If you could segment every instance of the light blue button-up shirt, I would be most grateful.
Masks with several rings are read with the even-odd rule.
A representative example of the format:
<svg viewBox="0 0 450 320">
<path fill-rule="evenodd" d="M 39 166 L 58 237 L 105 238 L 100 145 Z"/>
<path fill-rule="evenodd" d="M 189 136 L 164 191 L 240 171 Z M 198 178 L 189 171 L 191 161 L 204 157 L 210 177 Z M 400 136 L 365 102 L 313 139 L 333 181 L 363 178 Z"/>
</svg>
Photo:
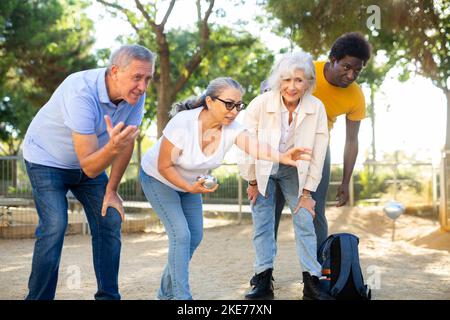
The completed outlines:
<svg viewBox="0 0 450 320">
<path fill-rule="evenodd" d="M 145 98 L 145 93 L 134 106 L 129 104 L 125 101 L 120 102 L 118 106 L 114 105 L 110 100 L 106 89 L 105 68 L 100 68 L 75 73 L 68 76 L 55 91 L 48 102 L 43 106 L 31 122 L 25 137 L 23 147 L 23 156 L 27 161 L 38 164 L 65 169 L 79 169 L 80 165 L 74 149 L 72 138 L 72 131 L 82 134 L 97 134 L 99 148 L 103 147 L 109 140 L 109 136 L 106 130 L 105 115 L 109 115 L 114 126 L 122 120 L 126 125 L 140 125 L 143 117 Z"/>
</svg>

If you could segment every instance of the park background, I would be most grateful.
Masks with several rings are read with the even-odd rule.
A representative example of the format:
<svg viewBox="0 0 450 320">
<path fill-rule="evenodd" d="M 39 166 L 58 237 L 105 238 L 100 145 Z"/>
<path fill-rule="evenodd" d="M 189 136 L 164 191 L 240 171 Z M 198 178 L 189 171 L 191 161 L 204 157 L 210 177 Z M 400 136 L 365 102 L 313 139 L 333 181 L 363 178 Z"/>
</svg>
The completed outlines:
<svg viewBox="0 0 450 320">
<path fill-rule="evenodd" d="M 326 59 L 329 49 L 336 38 L 345 32 L 361 31 L 373 45 L 373 57 L 358 79 L 366 97 L 367 117 L 362 122 L 359 137 L 359 153 L 352 181 L 352 197 L 349 208 L 334 212 L 336 221 L 355 209 L 373 212 L 359 222 L 366 226 L 377 220 L 376 236 L 391 238 L 392 222 L 384 216 L 382 208 L 386 202 L 395 199 L 405 204 L 407 215 L 403 227 L 412 233 L 403 234 L 403 240 L 421 244 L 432 243 L 446 254 L 433 262 L 448 260 L 448 237 L 442 233 L 448 228 L 446 169 L 446 150 L 450 149 L 448 110 L 450 102 L 450 3 L 446 0 L 317 1 L 301 0 L 235 0 L 231 1 L 179 0 L 78 1 L 68 0 L 2 0 L 0 6 L 0 239 L 32 238 L 36 220 L 29 182 L 24 170 L 21 155 L 21 143 L 32 118 L 66 76 L 79 70 L 105 66 L 111 51 L 126 43 L 140 43 L 158 54 L 155 77 L 147 92 L 146 113 L 131 163 L 122 181 L 119 192 L 127 203 L 128 220 L 123 231 L 156 231 L 154 213 L 150 214 L 136 176 L 141 157 L 160 135 L 168 119 L 168 112 L 173 102 L 202 92 L 210 80 L 220 76 L 232 76 L 246 88 L 244 100 L 248 103 L 258 94 L 260 82 L 266 78 L 274 61 L 285 52 L 301 49 L 310 53 L 317 59 Z M 247 222 L 248 204 L 245 194 L 245 185 L 239 177 L 236 165 L 237 153 L 233 150 L 226 158 L 226 164 L 213 172 L 219 179 L 221 186 L 217 192 L 205 197 L 205 216 Z M 345 119 L 340 117 L 331 132 L 332 180 L 327 201 L 333 206 L 337 187 L 342 176 L 342 157 L 345 139 Z M 69 193 L 71 206 L 68 233 L 89 233 L 82 211 Z M 0 277 L 5 277 L 16 269 L 5 262 L 0 266 Z M 30 243 L 22 242 L 18 252 L 30 250 Z M 10 256 L 7 250 L 1 250 L 0 255 L 6 262 Z M 7 292 L 7 285 L 0 298 L 18 297 Z M 365 228 L 342 230 L 362 233 Z M 404 298 L 400 295 L 380 295 L 389 298 Z M 7 248 L 12 242 L 5 241 L 3 248 Z M 214 220 L 211 225 L 222 224 Z M 425 242 L 424 236 L 432 237 Z"/>
</svg>

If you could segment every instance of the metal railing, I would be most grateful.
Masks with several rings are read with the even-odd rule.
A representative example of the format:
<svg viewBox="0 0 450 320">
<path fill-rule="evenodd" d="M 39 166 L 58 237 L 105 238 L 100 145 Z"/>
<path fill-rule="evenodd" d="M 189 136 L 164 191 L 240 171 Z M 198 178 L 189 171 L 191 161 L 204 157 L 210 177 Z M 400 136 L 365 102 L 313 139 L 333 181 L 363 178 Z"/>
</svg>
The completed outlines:
<svg viewBox="0 0 450 320">
<path fill-rule="evenodd" d="M 380 205 L 391 199 L 398 200 L 409 206 L 425 206 L 427 210 L 438 216 L 439 181 L 445 181 L 445 177 L 439 178 L 439 170 L 430 163 L 424 162 L 368 162 L 355 166 L 354 174 L 350 186 L 350 198 L 349 205 Z M 0 226 L 34 225 L 36 221 L 31 188 L 22 157 L 0 157 Z M 211 173 L 219 179 L 220 186 L 218 190 L 211 194 L 204 195 L 204 204 L 221 204 L 238 205 L 237 216 L 242 217 L 242 207 L 249 204 L 246 193 L 246 182 L 240 177 L 237 164 L 224 164 Z M 119 193 L 125 201 L 147 201 L 141 189 L 138 177 L 138 163 L 130 163 L 124 175 L 119 189 Z M 336 203 L 335 198 L 342 174 L 342 164 L 332 164 L 331 169 L 331 179 L 327 199 L 327 204 L 332 205 Z M 69 212 L 69 220 L 75 223 L 81 223 L 81 227 L 86 230 L 84 215 L 76 200 L 68 194 L 69 202 L 71 206 Z M 441 185 L 440 193 L 444 195 L 441 199 L 441 224 L 445 219 L 448 227 L 448 207 L 445 195 L 449 194 L 450 189 L 446 190 L 445 185 Z M 450 160 L 446 170 L 444 173 L 450 171 Z"/>
<path fill-rule="evenodd" d="M 355 166 L 350 191 L 351 205 L 378 203 L 391 199 L 395 199 L 411 205 L 429 205 L 436 206 L 438 202 L 439 169 L 428 162 L 367 162 Z M 16 156 L 0 157 L 0 198 L 19 198 L 32 199 L 31 187 L 22 158 Z M 205 203 L 236 204 L 248 204 L 246 193 L 246 186 L 240 177 L 237 164 L 224 164 L 212 172 L 219 180 L 220 186 L 217 192 L 203 196 Z M 122 179 L 119 191 L 124 200 L 133 201 L 147 201 L 141 189 L 138 177 L 138 163 L 130 163 Z M 331 164 L 331 179 L 328 193 L 327 202 L 332 205 L 335 201 L 335 197 L 342 175 L 342 164 Z"/>
<path fill-rule="evenodd" d="M 28 198 L 32 198 L 31 186 L 26 172 L 25 165 L 23 161 L 22 157 L 16 156 L 4 156 L 0 158 L 0 197 Z"/>
</svg>

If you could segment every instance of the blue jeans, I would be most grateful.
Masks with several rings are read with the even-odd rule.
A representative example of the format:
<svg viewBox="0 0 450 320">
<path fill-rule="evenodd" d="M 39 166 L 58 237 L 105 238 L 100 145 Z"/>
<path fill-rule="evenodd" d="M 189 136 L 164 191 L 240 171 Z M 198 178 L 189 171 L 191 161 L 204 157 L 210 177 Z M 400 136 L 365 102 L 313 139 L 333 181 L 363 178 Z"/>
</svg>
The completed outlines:
<svg viewBox="0 0 450 320">
<path fill-rule="evenodd" d="M 265 196 L 258 194 L 255 204 L 251 204 L 254 232 L 253 239 L 253 243 L 255 250 L 255 262 L 254 267 L 257 274 L 273 267 L 277 249 L 276 245 L 274 229 L 275 224 L 276 188 L 276 184 L 278 184 L 292 212 L 293 212 L 298 203 L 298 181 L 297 168 L 280 164 L 277 172 L 269 177 L 268 183 Z M 297 252 L 302 270 L 316 276 L 321 276 L 321 267 L 317 260 L 317 245 L 312 216 L 306 209 L 302 208 L 296 214 L 292 214 Z"/>
<path fill-rule="evenodd" d="M 68 222 L 68 203 L 66 195 L 69 189 L 82 204 L 88 220 L 92 237 L 93 261 L 97 282 L 98 290 L 95 295 L 95 299 L 121 299 L 118 290 L 118 278 L 121 244 L 121 219 L 117 210 L 113 208 L 108 208 L 106 216 L 101 217 L 101 209 L 108 180 L 105 172 L 93 179 L 88 177 L 79 169 L 63 169 L 40 165 L 24 161 L 31 183 L 34 200 L 39 218 L 39 223 L 35 231 L 36 239 L 32 262 L 32 269 L 28 284 L 29 292 L 26 299 L 31 300 L 47 300 L 54 299 L 57 283 L 60 260 L 64 237 Z"/>
<path fill-rule="evenodd" d="M 154 210 L 164 225 L 169 241 L 168 262 L 164 269 L 161 279 L 161 284 L 157 294 L 158 299 L 165 300 L 191 300 L 192 296 L 189 284 L 189 264 L 194 252 L 202 240 L 203 234 L 203 222 L 202 199 L 200 194 L 193 194 L 186 192 L 177 191 L 163 183 L 153 177 L 148 175 L 141 169 L 140 172 L 140 179 L 144 193 Z"/>
<path fill-rule="evenodd" d="M 330 149 L 328 146 L 322 173 L 322 178 L 316 191 L 312 193 L 312 197 L 316 202 L 315 207 L 315 211 L 316 215 L 314 221 L 315 232 L 317 237 L 317 245 L 318 251 L 328 236 L 328 226 L 325 211 L 326 202 L 328 190 L 330 179 Z M 275 225 L 275 239 L 276 239 L 278 230 L 279 222 L 281 218 L 282 211 L 284 207 L 285 203 L 285 199 L 281 190 L 277 184 L 276 196 Z"/>
</svg>

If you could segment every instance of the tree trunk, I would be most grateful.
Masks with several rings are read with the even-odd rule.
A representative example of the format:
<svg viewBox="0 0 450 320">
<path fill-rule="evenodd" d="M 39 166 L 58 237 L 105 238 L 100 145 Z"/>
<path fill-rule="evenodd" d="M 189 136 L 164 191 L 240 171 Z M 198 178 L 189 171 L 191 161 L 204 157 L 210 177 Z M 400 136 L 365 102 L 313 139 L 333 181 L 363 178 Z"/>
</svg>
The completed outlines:
<svg viewBox="0 0 450 320">
<path fill-rule="evenodd" d="M 158 105 L 157 106 L 157 139 L 162 135 L 162 132 L 167 123 L 169 119 L 169 115 L 170 107 L 173 101 L 172 92 L 172 83 L 170 73 L 170 55 L 169 46 L 165 35 L 159 28 L 157 33 L 158 49 L 158 53 L 160 60 L 160 73 L 159 82 L 157 85 Z"/>
<path fill-rule="evenodd" d="M 18 172 L 18 161 L 20 160 L 12 160 L 12 166 L 11 170 L 12 170 L 11 174 L 12 182 L 12 187 L 17 188 Z"/>
<path fill-rule="evenodd" d="M 173 98 L 169 88 L 165 87 L 161 86 L 161 87 L 158 91 L 158 95 L 157 118 L 157 138 L 161 137 L 163 129 L 164 129 L 169 119 L 169 114 L 170 108 L 173 102 Z"/>
<path fill-rule="evenodd" d="M 10 156 L 12 156 L 16 155 L 16 149 L 14 147 L 14 141 L 12 137 L 12 136 L 8 139 L 9 141 L 7 142 L 8 146 L 8 152 Z"/>
<path fill-rule="evenodd" d="M 447 110 L 446 108 L 447 114 L 446 131 L 446 135 L 445 150 L 450 150 L 450 90 L 446 89 L 444 92 L 446 96 L 447 104 Z"/>
</svg>

